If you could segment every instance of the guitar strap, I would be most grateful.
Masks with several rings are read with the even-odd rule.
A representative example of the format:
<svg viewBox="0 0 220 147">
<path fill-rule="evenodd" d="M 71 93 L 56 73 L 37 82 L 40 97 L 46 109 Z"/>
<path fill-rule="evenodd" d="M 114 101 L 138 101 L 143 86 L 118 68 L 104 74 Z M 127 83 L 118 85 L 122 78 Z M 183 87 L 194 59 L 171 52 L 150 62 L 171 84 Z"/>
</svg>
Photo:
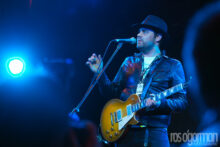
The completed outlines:
<svg viewBox="0 0 220 147">
<path fill-rule="evenodd" d="M 150 69 L 147 76 L 146 77 L 147 80 L 146 81 L 144 80 L 146 84 L 141 95 L 141 99 L 144 99 L 151 83 L 152 81 L 152 79 L 154 75 L 156 72 L 155 73 L 156 66 L 157 68 L 163 59 L 162 58 L 164 57 L 160 56 L 155 62 L 154 60 L 154 63 Z"/>
</svg>

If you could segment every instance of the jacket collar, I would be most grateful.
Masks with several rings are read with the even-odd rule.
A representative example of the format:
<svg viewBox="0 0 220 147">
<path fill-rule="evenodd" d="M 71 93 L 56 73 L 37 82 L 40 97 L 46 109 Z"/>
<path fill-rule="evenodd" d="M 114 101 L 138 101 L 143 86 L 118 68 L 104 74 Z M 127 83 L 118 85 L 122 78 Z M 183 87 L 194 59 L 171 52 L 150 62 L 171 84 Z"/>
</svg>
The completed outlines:
<svg viewBox="0 0 220 147">
<path fill-rule="evenodd" d="M 142 52 L 139 53 L 134 53 L 134 57 L 136 57 L 142 60 L 143 62 L 144 56 Z M 159 59 L 164 56 L 160 54 L 159 55 L 158 54 L 154 60 L 155 62 L 158 58 Z"/>
</svg>

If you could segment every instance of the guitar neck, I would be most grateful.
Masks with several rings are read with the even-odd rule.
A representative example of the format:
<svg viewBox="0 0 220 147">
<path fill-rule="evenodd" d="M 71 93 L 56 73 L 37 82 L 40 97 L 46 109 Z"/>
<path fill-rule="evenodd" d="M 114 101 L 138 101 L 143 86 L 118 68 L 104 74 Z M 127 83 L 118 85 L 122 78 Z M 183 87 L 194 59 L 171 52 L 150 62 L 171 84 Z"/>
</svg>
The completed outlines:
<svg viewBox="0 0 220 147">
<path fill-rule="evenodd" d="M 173 94 L 174 94 L 184 89 L 182 82 L 181 84 L 179 84 L 164 91 L 155 95 L 156 100 L 160 100 L 167 97 L 172 95 Z"/>
<path fill-rule="evenodd" d="M 176 93 L 182 90 L 186 87 L 188 83 L 181 83 L 168 89 L 164 91 L 154 95 L 156 100 L 160 100 L 169 96 L 171 96 L 171 95 Z M 146 98 L 146 99 L 144 99 L 139 103 L 133 104 L 132 107 L 132 111 L 135 112 L 146 107 L 146 101 L 150 98 Z"/>
</svg>

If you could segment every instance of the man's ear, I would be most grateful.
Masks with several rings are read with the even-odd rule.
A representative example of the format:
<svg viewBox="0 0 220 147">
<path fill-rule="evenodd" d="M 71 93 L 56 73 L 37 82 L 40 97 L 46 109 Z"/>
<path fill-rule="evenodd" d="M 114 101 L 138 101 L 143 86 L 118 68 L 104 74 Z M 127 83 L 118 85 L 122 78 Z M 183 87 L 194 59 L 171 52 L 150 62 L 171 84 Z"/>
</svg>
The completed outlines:
<svg viewBox="0 0 220 147">
<path fill-rule="evenodd" d="M 162 34 L 157 34 L 156 37 L 156 42 L 160 42 L 162 39 Z"/>
</svg>

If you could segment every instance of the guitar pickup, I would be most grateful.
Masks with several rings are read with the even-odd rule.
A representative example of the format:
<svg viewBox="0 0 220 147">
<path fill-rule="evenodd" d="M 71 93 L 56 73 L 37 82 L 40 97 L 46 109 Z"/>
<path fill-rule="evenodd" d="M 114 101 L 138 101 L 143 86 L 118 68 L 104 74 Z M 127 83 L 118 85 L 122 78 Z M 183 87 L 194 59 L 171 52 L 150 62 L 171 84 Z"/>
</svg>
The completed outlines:
<svg viewBox="0 0 220 147">
<path fill-rule="evenodd" d="M 112 127 L 114 124 L 114 119 L 113 121 L 114 117 L 113 119 L 113 114 L 111 113 L 110 112 L 111 122 Z"/>
<path fill-rule="evenodd" d="M 128 105 L 127 108 L 127 115 L 131 115 L 132 113 L 131 105 Z"/>
<path fill-rule="evenodd" d="M 122 120 L 122 116 L 121 109 L 120 109 L 115 112 L 114 113 L 116 120 L 115 118 L 115 122 L 118 122 Z"/>
</svg>

